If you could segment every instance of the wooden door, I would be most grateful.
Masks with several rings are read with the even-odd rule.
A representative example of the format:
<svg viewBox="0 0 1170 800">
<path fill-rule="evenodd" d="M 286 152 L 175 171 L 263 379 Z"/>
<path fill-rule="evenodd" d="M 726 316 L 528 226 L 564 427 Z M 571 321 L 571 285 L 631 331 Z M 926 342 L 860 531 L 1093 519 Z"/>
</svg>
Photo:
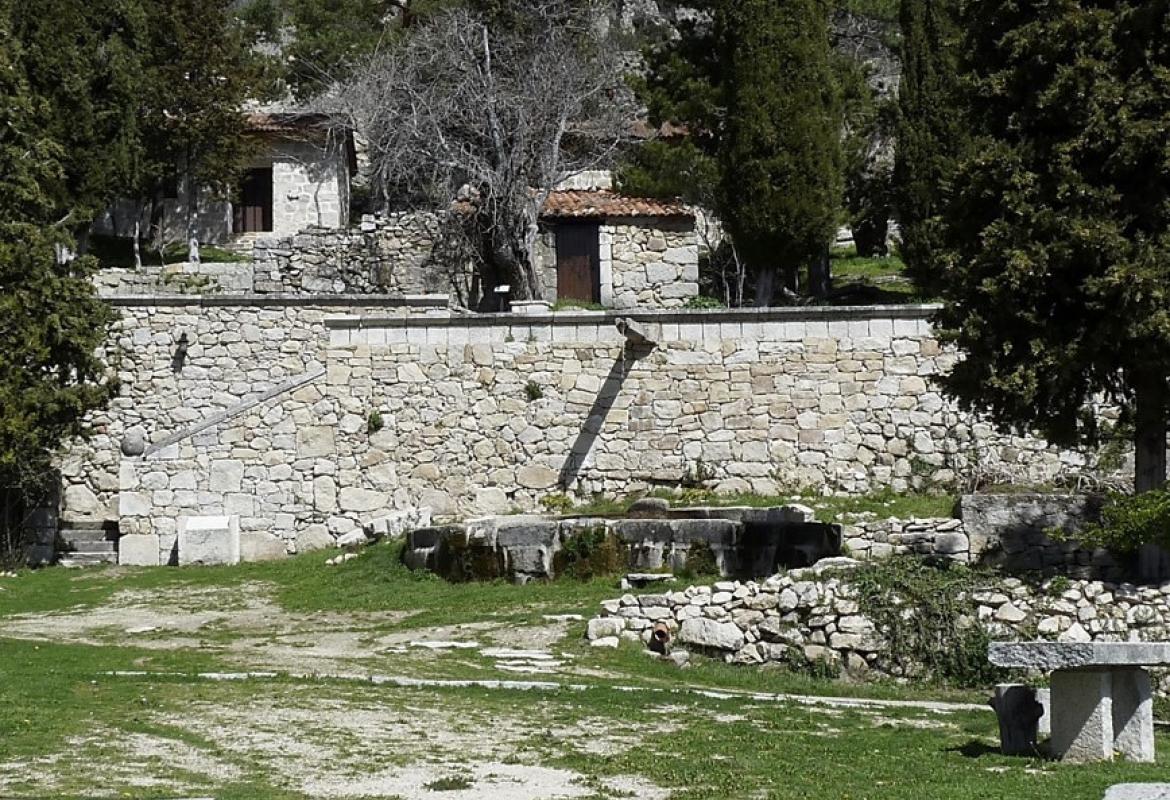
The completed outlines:
<svg viewBox="0 0 1170 800">
<path fill-rule="evenodd" d="M 235 233 L 266 232 L 273 230 L 273 172 L 271 168 L 250 169 L 244 176 L 238 201 L 235 205 L 233 228 Z"/>
<path fill-rule="evenodd" d="M 557 300 L 576 300 L 592 303 L 600 302 L 600 269 L 599 224 L 561 224 L 556 229 L 557 270 Z"/>
</svg>

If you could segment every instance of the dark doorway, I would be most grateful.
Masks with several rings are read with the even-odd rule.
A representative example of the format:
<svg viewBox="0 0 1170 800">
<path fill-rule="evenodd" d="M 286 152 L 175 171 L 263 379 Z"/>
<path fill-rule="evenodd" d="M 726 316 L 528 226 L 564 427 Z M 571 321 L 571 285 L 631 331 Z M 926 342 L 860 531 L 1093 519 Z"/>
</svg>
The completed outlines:
<svg viewBox="0 0 1170 800">
<path fill-rule="evenodd" d="M 268 232 L 273 230 L 273 172 L 271 168 L 249 169 L 243 178 L 239 199 L 234 208 L 233 230 L 235 233 Z"/>
<path fill-rule="evenodd" d="M 599 224 L 563 224 L 556 227 L 557 273 L 557 300 L 575 300 L 592 303 L 600 302 L 600 271 Z"/>
</svg>

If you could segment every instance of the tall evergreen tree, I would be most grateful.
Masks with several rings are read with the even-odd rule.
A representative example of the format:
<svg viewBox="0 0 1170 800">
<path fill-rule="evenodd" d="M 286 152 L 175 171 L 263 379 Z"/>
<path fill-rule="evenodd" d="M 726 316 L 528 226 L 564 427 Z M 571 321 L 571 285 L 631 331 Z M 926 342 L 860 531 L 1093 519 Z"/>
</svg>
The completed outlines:
<svg viewBox="0 0 1170 800">
<path fill-rule="evenodd" d="M 971 85 L 970 120 L 976 135 L 958 174 L 943 228 L 950 261 L 940 322 L 965 355 L 945 379 L 945 388 L 969 407 L 989 411 L 1000 423 L 1022 429 L 1038 428 L 1057 445 L 1093 443 L 1101 432 L 1092 404 L 1102 400 L 1118 404 L 1135 423 L 1137 491 L 1161 486 L 1166 480 L 1166 421 L 1170 408 L 1170 185 L 1165 176 L 1170 168 L 1170 5 L 1166 2 L 986 0 L 966 6 L 963 70 Z"/>
<path fill-rule="evenodd" d="M 56 163 L 61 167 L 61 180 L 56 182 L 50 198 L 60 216 L 66 217 L 71 231 L 84 232 L 93 216 L 102 211 L 116 192 L 130 188 L 141 165 L 141 122 L 139 102 L 145 45 L 146 16 L 140 3 L 103 0 L 13 0 L 11 37 L 20 44 L 18 68 L 26 78 L 28 92 L 39 102 L 41 133 L 62 148 Z"/>
<path fill-rule="evenodd" d="M 959 45 L 958 0 L 902 0 L 900 11 L 902 73 L 898 100 L 900 114 L 894 172 L 894 202 L 902 239 L 901 253 L 909 275 L 923 294 L 935 295 L 944 281 L 940 216 L 967 133 L 959 90 L 956 59 Z"/>
<path fill-rule="evenodd" d="M 0 492 L 28 507 L 45 501 L 53 483 L 52 457 L 64 440 L 82 432 L 85 413 L 104 404 L 114 390 L 96 353 L 103 344 L 112 315 L 108 306 L 97 298 L 90 276 L 92 260 L 65 261 L 57 256 L 72 243 L 61 208 L 69 208 L 71 188 L 85 202 L 93 201 L 93 184 L 77 183 L 66 146 L 53 138 L 60 110 L 53 107 L 54 94 L 37 95 L 27 72 L 15 17 L 25 10 L 10 0 L 0 0 Z M 11 558 L 19 543 L 20 516 L 0 517 L 0 558 Z M 81 83 L 93 78 L 76 76 Z"/>
<path fill-rule="evenodd" d="M 194 234 L 194 221 L 204 194 L 223 196 L 232 191 L 251 153 L 243 107 L 246 101 L 254 99 L 262 84 L 260 65 L 249 50 L 244 30 L 231 12 L 232 0 L 142 0 L 150 21 L 144 56 L 141 95 L 138 107 L 143 131 L 142 162 L 134 195 L 159 200 L 163 184 L 178 177 L 197 191 L 187 191 L 188 239 Z"/>
<path fill-rule="evenodd" d="M 828 40 L 828 4 L 820 0 L 739 0 L 722 6 L 716 17 L 718 46 L 725 79 L 727 112 L 719 150 L 722 178 L 721 213 L 744 259 L 756 275 L 756 305 L 770 305 L 780 280 L 792 290 L 798 289 L 799 270 L 808 268 L 810 293 L 823 295 L 827 290 L 827 256 L 835 229 L 841 194 L 841 120 Z"/>
</svg>

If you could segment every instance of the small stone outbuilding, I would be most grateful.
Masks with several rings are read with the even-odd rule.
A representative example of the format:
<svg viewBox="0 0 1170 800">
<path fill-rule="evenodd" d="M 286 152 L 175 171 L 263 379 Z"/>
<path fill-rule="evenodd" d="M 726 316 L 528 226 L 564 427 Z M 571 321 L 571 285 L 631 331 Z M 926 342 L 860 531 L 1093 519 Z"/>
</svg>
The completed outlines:
<svg viewBox="0 0 1170 800">
<path fill-rule="evenodd" d="M 699 251 L 694 212 L 680 202 L 625 196 L 608 189 L 565 189 L 552 192 L 543 210 L 539 257 L 544 269 L 546 301 L 575 301 L 611 308 L 626 309 L 635 307 L 678 308 L 699 294 Z"/>
</svg>

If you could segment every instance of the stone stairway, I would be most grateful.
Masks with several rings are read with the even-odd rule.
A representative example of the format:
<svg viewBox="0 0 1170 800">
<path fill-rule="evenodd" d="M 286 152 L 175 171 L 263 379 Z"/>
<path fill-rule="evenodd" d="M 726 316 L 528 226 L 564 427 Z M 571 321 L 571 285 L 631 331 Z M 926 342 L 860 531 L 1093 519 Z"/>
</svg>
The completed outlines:
<svg viewBox="0 0 1170 800">
<path fill-rule="evenodd" d="M 117 528 L 115 522 L 76 522 L 62 521 L 58 535 L 56 561 L 59 565 L 69 567 L 82 567 L 117 563 Z"/>
</svg>

